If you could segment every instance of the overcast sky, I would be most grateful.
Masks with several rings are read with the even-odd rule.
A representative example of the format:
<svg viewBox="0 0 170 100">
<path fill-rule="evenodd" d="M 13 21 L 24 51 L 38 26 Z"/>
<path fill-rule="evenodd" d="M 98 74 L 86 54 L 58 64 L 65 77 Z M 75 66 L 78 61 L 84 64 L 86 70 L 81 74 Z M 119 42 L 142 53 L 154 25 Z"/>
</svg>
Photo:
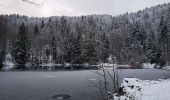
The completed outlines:
<svg viewBox="0 0 170 100">
<path fill-rule="evenodd" d="M 170 0 L 0 0 L 0 13 L 3 14 L 14 14 L 14 13 L 31 16 L 40 16 L 38 17 L 45 16 L 63 16 L 61 15 L 70 16 L 88 15 L 91 14 L 104 14 L 117 15 L 122 14 L 128 12 L 134 12 L 145 8 L 148 7 L 154 6 L 158 4 L 161 4 L 170 2 Z M 23 1 L 28 1 L 26 2 Z M 33 3 L 30 2 L 35 2 Z"/>
</svg>

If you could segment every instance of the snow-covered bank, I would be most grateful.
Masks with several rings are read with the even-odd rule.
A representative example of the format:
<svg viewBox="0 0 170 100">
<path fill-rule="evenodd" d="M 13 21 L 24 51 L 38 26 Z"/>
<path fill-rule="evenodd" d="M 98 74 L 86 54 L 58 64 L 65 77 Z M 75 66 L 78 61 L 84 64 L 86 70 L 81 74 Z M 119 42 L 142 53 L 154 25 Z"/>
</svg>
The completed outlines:
<svg viewBox="0 0 170 100">
<path fill-rule="evenodd" d="M 156 64 L 144 63 L 142 63 L 142 67 L 146 69 L 152 68 L 156 67 Z"/>
<path fill-rule="evenodd" d="M 170 70 L 170 66 L 165 66 L 167 67 L 163 67 L 163 69 L 168 70 Z"/>
<path fill-rule="evenodd" d="M 122 91 L 119 92 L 123 94 L 121 95 L 115 94 L 114 96 L 114 100 L 169 100 L 170 96 L 169 94 L 170 92 L 170 79 L 164 80 L 153 81 L 147 80 L 141 80 L 134 78 L 125 78 L 122 83 L 121 85 Z"/>
<path fill-rule="evenodd" d="M 8 70 L 14 68 L 15 65 L 13 59 L 12 61 L 12 57 L 10 53 L 7 53 L 5 56 L 4 62 L 2 63 L 6 66 L 3 67 L 4 70 Z"/>
</svg>

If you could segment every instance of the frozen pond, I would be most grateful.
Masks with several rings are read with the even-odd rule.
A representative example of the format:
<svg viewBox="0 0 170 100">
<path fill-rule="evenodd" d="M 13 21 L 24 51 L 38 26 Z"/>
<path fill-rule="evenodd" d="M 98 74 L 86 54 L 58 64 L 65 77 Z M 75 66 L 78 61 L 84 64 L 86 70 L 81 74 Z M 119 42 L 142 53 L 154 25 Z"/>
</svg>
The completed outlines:
<svg viewBox="0 0 170 100">
<path fill-rule="evenodd" d="M 96 70 L 86 70 L 82 71 L 67 71 L 47 72 L 40 72 L 32 71 L 28 72 L 21 71 L 23 72 L 0 72 L 0 100 L 59 100 L 53 97 L 57 97 L 60 99 L 62 99 L 54 95 L 61 94 L 66 94 L 66 97 L 70 97 L 66 100 L 99 100 L 99 96 L 98 91 L 94 84 L 98 80 L 98 76 L 94 71 Z M 120 80 L 121 80 L 125 77 L 136 77 L 142 79 L 152 79 L 156 80 L 161 78 L 162 79 L 170 77 L 170 72 L 165 70 L 157 69 L 120 69 L 119 72 L 120 76 Z"/>
</svg>

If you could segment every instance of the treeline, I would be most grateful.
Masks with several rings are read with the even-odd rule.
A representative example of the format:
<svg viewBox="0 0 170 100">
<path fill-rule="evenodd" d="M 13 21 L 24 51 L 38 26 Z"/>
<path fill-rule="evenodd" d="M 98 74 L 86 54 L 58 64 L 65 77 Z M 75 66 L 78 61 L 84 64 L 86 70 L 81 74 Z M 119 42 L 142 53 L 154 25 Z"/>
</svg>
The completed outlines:
<svg viewBox="0 0 170 100">
<path fill-rule="evenodd" d="M 114 17 L 109 15 L 96 15 L 76 17 L 65 17 L 67 16 L 57 17 L 40 18 L 15 15 L 0 15 L 0 36 L 1 48 L 0 64 L 2 68 L 6 47 L 7 44 L 11 44 L 10 49 L 13 59 L 19 65 L 19 68 L 28 63 L 34 68 L 43 64 L 48 63 L 61 64 L 65 63 L 78 64 L 82 64 L 86 63 L 93 64 L 104 63 L 108 62 L 108 58 L 112 56 L 117 58 L 119 64 L 130 64 L 135 66 L 145 62 L 154 63 L 164 66 L 168 61 L 168 34 L 170 34 L 170 4 L 164 4 L 142 10 L 135 13 L 125 14 Z"/>
</svg>

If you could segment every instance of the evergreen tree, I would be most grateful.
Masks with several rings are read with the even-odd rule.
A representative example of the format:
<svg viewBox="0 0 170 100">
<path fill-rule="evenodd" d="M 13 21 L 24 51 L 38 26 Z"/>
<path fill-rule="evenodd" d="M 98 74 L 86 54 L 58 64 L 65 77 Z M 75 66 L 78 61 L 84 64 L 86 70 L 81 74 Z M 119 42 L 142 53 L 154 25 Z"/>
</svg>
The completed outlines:
<svg viewBox="0 0 170 100">
<path fill-rule="evenodd" d="M 37 25 L 36 23 L 34 30 L 34 34 L 38 34 L 39 32 L 39 30 Z"/>
<path fill-rule="evenodd" d="M 6 42 L 6 37 L 7 27 L 6 23 L 7 25 L 7 21 L 6 18 L 5 18 L 2 16 L 0 16 L 0 69 L 4 68 L 3 67 L 3 63 L 5 56 Z"/>
<path fill-rule="evenodd" d="M 59 30 L 60 28 L 60 35 L 59 35 L 61 40 L 61 44 L 63 45 L 62 51 L 63 49 L 63 54 L 62 58 L 64 62 L 71 63 L 69 62 L 73 63 L 73 54 L 74 44 L 73 46 L 74 40 L 74 35 L 72 31 L 71 32 L 71 27 L 67 20 L 63 15 L 60 20 L 59 28 L 60 26 Z"/>
<path fill-rule="evenodd" d="M 56 62 L 57 58 L 57 52 L 56 48 L 57 50 L 56 43 L 56 39 L 54 35 L 52 37 L 51 45 L 52 49 L 52 53 L 53 61 Z"/>
<path fill-rule="evenodd" d="M 167 48 L 168 50 L 167 46 L 168 48 L 168 43 L 166 42 L 168 42 L 167 38 L 168 40 L 167 34 L 168 36 L 168 30 L 167 23 L 162 15 L 160 22 L 158 30 L 159 34 L 158 33 L 159 38 L 158 43 L 159 41 L 159 47 L 161 51 L 162 59 L 162 61 L 165 61 L 163 62 L 167 61 Z"/>
<path fill-rule="evenodd" d="M 18 64 L 18 66 L 19 64 L 18 69 L 25 69 L 25 65 L 29 60 L 29 55 L 30 57 L 29 52 L 29 45 L 27 33 L 26 28 L 23 22 L 22 24 L 19 28 L 18 36 L 14 47 L 13 52 L 12 54 L 15 60 Z"/>
<path fill-rule="evenodd" d="M 167 35 L 167 57 L 168 67 L 170 64 L 170 7 L 169 7 L 168 11 L 167 14 L 168 12 L 167 17 L 168 15 L 167 20 L 167 32 L 168 30 Z"/>
<path fill-rule="evenodd" d="M 101 38 L 102 44 L 100 45 L 102 45 L 101 50 L 101 54 L 100 55 L 102 56 L 100 57 L 103 62 L 106 62 L 107 60 L 108 57 L 109 59 L 110 51 L 110 43 L 106 36 L 105 32 L 102 36 L 102 40 Z"/>
<path fill-rule="evenodd" d="M 156 49 L 156 44 L 153 40 L 150 34 L 149 37 L 146 42 L 146 51 L 147 61 L 149 61 L 149 63 L 155 63 L 156 61 L 155 62 L 156 59 L 156 55 L 155 57 L 156 53 L 155 55 L 156 51 L 155 47 Z"/>
<path fill-rule="evenodd" d="M 87 40 L 85 43 L 85 51 L 83 55 L 84 59 L 84 61 L 89 63 L 92 64 L 96 64 L 98 59 L 97 60 L 97 56 L 95 46 L 95 42 L 91 40 Z"/>
<path fill-rule="evenodd" d="M 76 38 L 72 41 L 74 41 L 73 46 L 74 46 L 73 49 L 73 63 L 81 64 L 82 62 L 82 54 L 81 56 L 82 52 L 82 30 L 78 24 L 76 24 L 76 29 L 75 30 L 77 34 Z"/>
<path fill-rule="evenodd" d="M 45 24 L 43 19 L 41 23 L 41 28 L 44 28 Z"/>
<path fill-rule="evenodd" d="M 163 47 L 161 48 L 164 48 L 165 45 L 166 47 L 167 43 L 167 33 L 168 31 L 167 24 L 163 16 L 162 15 L 160 22 L 158 30 L 159 34 L 159 42 Z"/>
<path fill-rule="evenodd" d="M 51 52 L 49 48 L 50 47 L 47 47 L 45 52 L 46 56 L 46 61 L 44 62 L 49 63 L 50 59 L 50 56 Z"/>
<path fill-rule="evenodd" d="M 146 33 L 141 23 L 137 21 L 138 22 L 134 22 L 131 26 L 130 24 L 130 35 L 127 40 L 126 43 L 126 47 L 127 45 L 130 52 L 131 52 L 130 57 L 131 55 L 131 61 L 135 63 L 137 62 L 141 62 L 142 60 L 142 54 L 145 52 L 142 52 L 143 48 L 145 44 L 146 37 Z"/>
<path fill-rule="evenodd" d="M 70 32 L 70 29 L 68 28 L 66 39 L 65 44 L 65 51 L 64 49 L 65 55 L 64 56 L 65 62 L 69 62 L 73 63 L 73 57 L 74 45 L 74 41 L 75 41 L 73 36 L 73 32 Z"/>
<path fill-rule="evenodd" d="M 70 30 L 69 29 L 68 23 L 64 16 L 62 16 L 60 22 L 59 27 L 60 25 L 60 35 L 64 38 L 65 38 Z"/>
<path fill-rule="evenodd" d="M 149 40 L 148 43 L 147 50 L 146 54 L 148 59 L 151 64 L 155 63 L 158 64 L 162 63 L 161 60 L 161 52 L 160 51 L 153 42 L 154 41 Z"/>
</svg>

